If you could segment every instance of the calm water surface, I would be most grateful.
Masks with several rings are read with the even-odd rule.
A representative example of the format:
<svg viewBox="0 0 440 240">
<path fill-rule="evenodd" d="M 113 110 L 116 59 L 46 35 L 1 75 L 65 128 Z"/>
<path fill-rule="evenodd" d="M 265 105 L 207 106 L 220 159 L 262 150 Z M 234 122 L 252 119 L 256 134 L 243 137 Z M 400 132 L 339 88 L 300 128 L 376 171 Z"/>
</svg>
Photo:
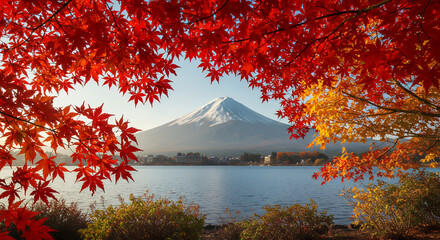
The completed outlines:
<svg viewBox="0 0 440 240">
<path fill-rule="evenodd" d="M 105 192 L 97 191 L 93 197 L 90 192 L 85 190 L 79 194 L 81 183 L 74 184 L 76 174 L 68 174 L 65 181 L 55 181 L 52 187 L 59 192 L 61 197 L 65 198 L 68 202 L 78 202 L 81 209 L 88 210 L 90 205 L 93 201 L 100 202 L 101 196 L 105 197 L 105 204 L 119 205 L 118 194 L 127 199 L 130 194 L 141 195 L 147 190 L 159 196 L 177 200 L 180 196 L 184 196 L 187 202 L 193 202 L 200 205 L 201 211 L 207 215 L 206 223 L 215 224 L 219 222 L 219 216 L 224 216 L 224 212 L 227 207 L 232 211 L 239 210 L 242 216 L 249 215 L 253 212 L 262 213 L 261 207 L 267 204 L 276 204 L 287 205 L 295 203 L 308 203 L 311 197 L 318 205 L 320 210 L 326 209 L 328 213 L 335 215 L 335 224 L 349 224 L 352 211 L 343 197 L 338 196 L 344 187 L 350 187 L 354 183 L 343 183 L 339 180 L 321 185 L 322 180 L 314 180 L 312 176 L 314 172 L 318 171 L 320 167 L 288 166 L 277 167 L 247 166 L 136 166 L 137 172 L 133 173 L 134 182 L 121 181 L 116 184 L 106 181 Z M 0 174 L 4 176 L 10 173 L 3 169 Z"/>
</svg>

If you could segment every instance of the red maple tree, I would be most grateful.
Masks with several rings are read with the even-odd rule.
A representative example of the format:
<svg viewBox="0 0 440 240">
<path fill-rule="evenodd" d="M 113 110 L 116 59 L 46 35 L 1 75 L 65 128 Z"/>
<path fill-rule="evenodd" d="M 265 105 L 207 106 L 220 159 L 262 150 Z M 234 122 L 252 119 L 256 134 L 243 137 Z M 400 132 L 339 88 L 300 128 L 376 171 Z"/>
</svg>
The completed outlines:
<svg viewBox="0 0 440 240">
<path fill-rule="evenodd" d="M 381 97 L 395 94 L 389 79 L 409 90 L 415 86 L 422 86 L 426 92 L 439 88 L 440 64 L 440 2 L 433 0 L 363 0 L 359 1 L 339 0 L 264 0 L 258 1 L 236 0 L 154 0 L 150 1 L 132 0 L 42 0 L 22 1 L 5 0 L 0 6 L 0 48 L 2 60 L 0 71 L 0 169 L 12 164 L 15 160 L 10 151 L 16 150 L 25 157 L 26 164 L 15 169 L 9 178 L 0 180 L 1 198 L 8 198 L 7 210 L 0 211 L 0 219 L 8 226 L 13 222 L 24 237 L 49 238 L 40 221 L 33 220 L 35 215 L 20 206 L 19 193 L 30 194 L 36 200 L 47 202 L 49 198 L 56 198 L 49 182 L 56 178 L 63 178 L 67 169 L 61 164 L 56 164 L 54 156 L 47 156 L 43 149 L 47 144 L 56 153 L 59 148 L 73 148 L 72 162 L 76 163 L 77 180 L 94 193 L 98 187 L 104 189 L 103 179 L 131 179 L 129 161 L 136 160 L 135 134 L 138 130 L 131 127 L 122 118 L 110 124 L 111 115 L 102 112 L 102 107 L 76 106 L 54 107 L 53 100 L 60 92 L 67 92 L 93 81 L 100 85 L 116 88 L 123 94 L 129 94 L 133 104 L 153 103 L 172 89 L 169 78 L 176 73 L 175 60 L 180 58 L 200 60 L 200 67 L 212 81 L 218 81 L 222 75 L 234 74 L 247 81 L 250 87 L 260 89 L 263 101 L 273 98 L 282 103 L 278 116 L 287 118 L 293 126 L 289 130 L 293 137 L 302 137 L 316 124 L 316 115 L 308 114 L 306 102 L 303 97 L 309 87 L 318 84 L 330 88 L 340 84 L 342 78 L 350 77 L 351 84 L 362 86 L 362 97 L 347 95 L 376 107 L 381 105 Z"/>
</svg>

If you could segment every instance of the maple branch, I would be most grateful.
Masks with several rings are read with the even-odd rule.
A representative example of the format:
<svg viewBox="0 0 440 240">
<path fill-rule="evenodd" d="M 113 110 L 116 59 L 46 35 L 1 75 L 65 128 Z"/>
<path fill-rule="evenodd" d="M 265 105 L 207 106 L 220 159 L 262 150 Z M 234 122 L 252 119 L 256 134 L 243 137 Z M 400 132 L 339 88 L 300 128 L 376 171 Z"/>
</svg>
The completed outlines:
<svg viewBox="0 0 440 240">
<path fill-rule="evenodd" d="M 163 26 L 165 25 L 163 22 L 158 19 L 153 19 L 157 21 Z M 147 9 L 145 9 L 146 12 L 152 16 L 154 15 Z"/>
<path fill-rule="evenodd" d="M 358 11 L 354 11 L 357 13 L 355 15 L 346 19 L 342 22 L 334 29 L 329 34 L 325 36 L 314 40 L 308 44 L 307 44 L 305 48 L 300 51 L 295 57 L 284 66 L 284 68 L 288 67 L 291 63 L 297 59 L 306 49 L 314 43 L 318 41 L 322 41 L 318 44 L 318 46 L 321 45 L 322 42 L 327 39 L 332 35 L 347 22 L 359 16 L 360 15 L 373 9 L 381 6 L 391 1 L 392 0 L 385 0 L 380 3 L 376 4 L 364 9 Z M 318 18 L 314 20 L 318 20 L 320 18 Z"/>
<path fill-rule="evenodd" d="M 60 27 L 61 30 L 67 35 L 68 34 L 60 23 L 56 17 L 54 17 L 54 19 Z"/>
<path fill-rule="evenodd" d="M 67 0 L 59 9 L 43 22 L 36 27 L 32 28 L 32 31 L 30 35 L 32 35 L 33 32 L 39 28 L 43 26 L 53 18 L 67 6 L 72 0 Z"/>
<path fill-rule="evenodd" d="M 308 49 L 311 45 L 317 41 L 321 40 L 320 39 L 316 39 L 314 40 L 305 46 L 297 55 L 286 64 L 283 67 L 283 71 L 291 64 L 302 55 L 303 52 Z"/>
<path fill-rule="evenodd" d="M 321 40 L 327 38 L 331 35 L 344 24 L 349 21 L 358 16 L 362 14 L 370 11 L 373 9 L 380 7 L 385 4 L 391 1 L 392 0 L 385 0 L 381 2 L 370 6 L 366 8 L 358 10 L 354 10 L 340 11 L 315 18 L 313 21 L 315 21 L 331 17 L 336 16 L 347 14 L 355 13 L 355 16 L 353 16 L 345 20 L 341 23 L 328 35 L 324 37 L 316 39 L 315 41 Z M 289 30 L 294 28 L 299 27 L 307 23 L 310 20 L 305 20 L 305 21 L 282 28 L 278 28 L 278 29 L 261 34 L 263 36 L 274 33 Z M 247 41 L 251 39 L 250 37 L 249 37 L 241 39 L 221 42 L 223 44 L 235 43 Z"/>
<path fill-rule="evenodd" d="M 403 137 L 406 138 L 415 137 L 429 139 L 435 139 L 439 138 L 439 137 L 438 133 L 437 135 L 427 134 L 422 134 L 413 132 L 406 130 L 408 131 L 400 131 L 398 132 L 403 133 L 407 134 Z M 397 131 L 399 130 L 394 130 Z"/>
<path fill-rule="evenodd" d="M 28 120 L 23 119 L 9 114 L 2 111 L 0 111 L 0 114 L 9 117 L 18 121 L 24 122 L 31 125 L 38 127 L 50 132 L 56 136 L 58 136 L 58 134 L 57 130 L 43 126 L 39 124 L 34 123 Z M 71 138 L 77 141 L 83 146 L 91 153 L 95 156 L 101 159 L 96 153 L 95 150 L 92 149 L 83 142 L 85 140 L 89 140 L 92 138 L 88 139 L 82 139 L 74 137 Z M 68 143 L 67 145 L 69 145 Z"/>
<path fill-rule="evenodd" d="M 432 113 L 421 111 L 416 110 L 398 109 L 391 108 L 382 106 L 368 100 L 364 98 L 359 97 L 351 94 L 344 91 L 342 91 L 343 94 L 350 97 L 367 103 L 380 109 L 381 109 L 397 113 L 403 113 L 414 114 L 431 117 L 440 117 L 440 113 Z"/>
<path fill-rule="evenodd" d="M 359 118 L 364 118 L 375 117 L 389 115 L 396 113 L 392 111 L 388 111 L 390 112 L 377 113 L 373 114 L 368 114 L 357 117 Z M 353 113 L 352 113 L 348 113 L 350 114 L 357 115 Z"/>
<path fill-rule="evenodd" d="M 391 1 L 392 0 L 385 0 L 381 2 L 371 6 L 364 9 L 359 10 L 354 16 L 348 18 L 339 24 L 328 36 L 332 35 L 338 29 L 347 22 L 359 16 L 360 15 L 378 7 L 380 7 L 385 4 Z"/>
<path fill-rule="evenodd" d="M 355 121 L 359 118 L 353 118 L 349 120 L 352 124 L 360 126 L 370 130 L 372 132 L 376 133 L 380 133 L 382 132 L 373 127 L 364 123 L 357 121 Z M 348 123 L 344 122 L 335 122 L 339 124 L 345 124 L 345 125 Z M 378 136 L 376 135 L 372 137 Z M 342 131 L 341 129 L 340 131 Z"/>
<path fill-rule="evenodd" d="M 46 24 L 48 22 L 54 18 L 55 18 L 55 16 L 65 8 L 72 0 L 67 0 L 59 9 L 44 21 L 36 27 L 30 28 L 31 31 L 29 35 L 24 41 L 13 47 L 12 48 L 8 48 L 8 50 L 11 50 L 17 48 L 21 46 L 26 42 L 28 42 L 35 31 Z"/>
<path fill-rule="evenodd" d="M 423 98 L 419 96 L 410 90 L 404 87 L 400 82 L 395 79 L 393 79 L 394 82 L 397 86 L 410 95 L 421 102 L 436 109 L 440 111 L 440 106 L 438 106 L 432 103 L 426 99 Z"/>
<path fill-rule="evenodd" d="M 427 8 L 431 1 L 432 0 L 428 0 L 427 4 L 426 4 L 424 9 L 422 13 L 420 14 L 423 16 L 420 20 L 420 27 L 425 34 L 428 38 L 428 39 L 432 39 L 431 38 L 424 28 L 423 25 L 423 19 Z M 419 36 L 419 32 L 417 35 L 418 41 L 419 39 L 420 46 L 424 48 L 422 42 L 421 43 Z"/>
<path fill-rule="evenodd" d="M 267 23 L 272 29 L 276 30 L 276 27 L 272 26 L 273 25 L 271 24 L 275 22 L 271 20 L 268 15 L 261 6 L 262 1 L 260 1 L 258 5 L 258 6 L 255 7 L 252 12 L 254 14 L 257 16 L 259 15 L 255 13 L 255 9 L 260 8 L 260 12 L 261 11 L 263 16 Z"/>
<path fill-rule="evenodd" d="M 111 14 L 112 17 L 116 27 L 120 32 L 121 30 L 118 25 L 115 17 L 112 10 L 111 9 L 107 2 L 107 0 L 105 3 L 107 8 Z"/>
<path fill-rule="evenodd" d="M 370 126 L 358 121 L 359 120 L 363 120 L 368 119 L 366 120 L 370 122 L 370 124 L 374 126 L 375 124 L 370 117 L 376 117 L 394 114 L 396 112 L 388 112 L 372 114 L 366 114 L 351 112 L 341 112 L 348 115 L 352 115 L 356 116 L 347 120 L 357 125 L 359 125 L 372 131 L 373 132 L 381 132 L 383 131 L 378 131 L 371 127 Z M 400 128 L 394 128 L 394 126 L 389 126 L 390 130 L 394 133 L 387 133 L 388 136 L 388 134 L 392 134 L 397 137 L 400 136 L 401 138 L 408 137 L 415 137 L 432 138 L 436 138 L 439 136 L 437 135 L 418 134 L 411 130 L 417 122 L 410 119 L 407 119 L 407 121 L 413 124 L 407 128 L 409 129 L 403 130 Z M 345 123 L 343 122 L 336 122 L 339 123 Z M 401 135 L 404 134 L 406 135 Z"/>
<path fill-rule="evenodd" d="M 300 23 L 292 25 L 287 28 L 279 28 L 272 31 L 267 32 L 262 34 L 262 36 L 264 36 L 275 33 L 287 30 L 293 29 L 293 28 L 301 26 L 307 23 L 307 20 Z M 226 44 L 242 42 L 250 40 L 250 37 L 245 38 L 236 40 L 226 41 L 222 42 L 222 44 Z"/>
<path fill-rule="evenodd" d="M 43 126 L 39 124 L 34 123 L 28 120 L 27 120 L 17 117 L 14 116 L 9 114 L 2 111 L 0 111 L 0 115 L 1 114 L 5 116 L 9 117 L 13 119 L 27 123 L 31 125 L 33 125 L 41 128 L 51 132 L 55 134 L 57 133 L 57 131 L 53 129 Z"/>
<path fill-rule="evenodd" d="M 398 139 L 395 139 L 394 144 L 380 155 L 375 159 L 378 160 L 381 158 L 395 147 L 400 140 L 400 138 L 396 138 Z"/>
<path fill-rule="evenodd" d="M 428 148 L 423 151 L 428 151 L 434 147 L 440 140 L 440 137 L 438 137 Z"/>
<path fill-rule="evenodd" d="M 386 135 L 390 136 L 394 136 L 401 139 L 412 137 L 429 138 L 438 138 L 438 135 L 434 135 L 420 134 L 414 132 L 410 129 L 404 130 L 390 126 L 389 127 L 389 131 L 386 132 Z M 369 136 L 372 137 L 377 137 L 377 136 L 377 134 L 381 135 L 378 133 L 383 133 L 383 130 L 378 130 L 374 127 L 374 123 L 370 120 L 370 122 L 371 126 L 366 124 L 362 122 L 356 120 L 360 118 L 354 118 L 350 120 L 350 121 L 354 124 L 369 130 L 374 133 L 376 133 L 376 135 L 374 136 Z M 340 123 L 345 123 L 343 122 L 337 122 Z"/>
<path fill-rule="evenodd" d="M 220 8 L 219 8 L 214 12 L 208 16 L 203 17 L 197 20 L 189 22 L 188 24 L 187 22 L 188 25 L 191 24 L 202 21 L 204 20 L 212 17 L 222 10 L 229 1 L 230 0 L 226 0 Z"/>
</svg>

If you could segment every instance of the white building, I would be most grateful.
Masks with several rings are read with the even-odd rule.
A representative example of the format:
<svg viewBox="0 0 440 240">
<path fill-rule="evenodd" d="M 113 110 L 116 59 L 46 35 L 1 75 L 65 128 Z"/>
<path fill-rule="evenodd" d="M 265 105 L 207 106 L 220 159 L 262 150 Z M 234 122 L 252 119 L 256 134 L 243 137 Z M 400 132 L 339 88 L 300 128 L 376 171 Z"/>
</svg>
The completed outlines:
<svg viewBox="0 0 440 240">
<path fill-rule="evenodd" d="M 268 155 L 264 157 L 264 164 L 270 164 L 271 160 L 271 155 Z"/>
</svg>

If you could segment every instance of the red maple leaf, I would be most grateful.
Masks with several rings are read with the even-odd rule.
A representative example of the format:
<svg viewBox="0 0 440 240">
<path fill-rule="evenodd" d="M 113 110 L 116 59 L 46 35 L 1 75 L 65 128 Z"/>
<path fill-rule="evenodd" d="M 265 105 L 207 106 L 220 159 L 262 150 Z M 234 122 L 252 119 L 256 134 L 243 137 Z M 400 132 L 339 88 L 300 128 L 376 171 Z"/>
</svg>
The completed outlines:
<svg viewBox="0 0 440 240">
<path fill-rule="evenodd" d="M 44 225 L 43 224 L 47 218 L 41 218 L 43 219 L 35 220 L 33 219 L 28 225 L 28 226 L 21 236 L 27 240 L 38 240 L 45 239 L 49 240 L 54 238 L 48 233 L 55 231 L 49 227 Z"/>
<path fill-rule="evenodd" d="M 132 176 L 130 172 L 131 171 L 138 171 L 131 166 L 127 164 L 121 164 L 121 165 L 117 167 L 115 171 L 116 183 L 118 182 L 119 178 L 125 179 L 128 183 L 130 178 L 132 180 L 133 180 Z"/>
<path fill-rule="evenodd" d="M 36 189 L 30 194 L 33 195 L 34 195 L 34 202 L 37 202 L 40 198 L 44 203 L 48 204 L 49 203 L 48 198 L 49 197 L 56 200 L 56 197 L 52 194 L 54 193 L 58 193 L 58 192 L 49 187 L 47 187 L 50 181 L 39 181 L 38 185 L 33 187 Z"/>
<path fill-rule="evenodd" d="M 46 179 L 48 175 L 50 175 L 53 170 L 54 166 L 55 168 L 55 162 L 52 160 L 56 158 L 56 156 L 48 157 L 47 157 L 46 153 L 41 153 L 43 154 L 40 154 L 42 158 L 41 160 L 37 162 L 37 167 L 36 165 L 35 171 L 43 170 L 43 177 Z"/>
<path fill-rule="evenodd" d="M 8 235 L 9 233 L 9 231 L 3 231 L 5 232 L 0 232 L 0 239 L 5 240 L 14 240 L 16 239 Z"/>
<path fill-rule="evenodd" d="M 61 163 L 56 166 L 54 166 L 53 171 L 52 180 L 54 180 L 58 175 L 62 180 L 63 178 L 63 182 L 65 180 L 64 177 L 64 172 L 69 172 L 69 170 L 63 166 L 67 163 Z"/>
<path fill-rule="evenodd" d="M 2 148 L 1 150 L 0 148 L 0 170 L 7 164 L 12 167 L 12 163 L 15 158 L 7 151 Z"/>
<path fill-rule="evenodd" d="M 42 180 L 43 179 L 40 174 L 35 173 L 35 169 L 33 168 L 28 168 L 26 164 L 22 167 L 18 167 L 14 172 L 12 177 L 12 181 L 16 183 L 19 183 L 24 190 L 25 195 L 27 191 L 27 190 L 30 185 L 36 185 L 36 181 L 38 180 Z"/>
<path fill-rule="evenodd" d="M 15 199 L 15 198 L 19 198 L 19 196 L 16 187 L 15 189 L 15 185 L 12 181 L 9 185 L 4 185 L 0 186 L 3 191 L 0 195 L 0 199 L 8 197 L 8 204 L 11 205 L 14 203 Z"/>
<path fill-rule="evenodd" d="M 105 191 L 104 186 L 102 181 L 102 177 L 98 174 L 93 174 L 95 175 L 86 175 L 79 181 L 84 181 L 83 185 L 81 187 L 81 191 L 87 188 L 87 186 L 92 193 L 93 196 L 96 191 L 97 187 L 101 188 L 104 192 Z"/>
</svg>

